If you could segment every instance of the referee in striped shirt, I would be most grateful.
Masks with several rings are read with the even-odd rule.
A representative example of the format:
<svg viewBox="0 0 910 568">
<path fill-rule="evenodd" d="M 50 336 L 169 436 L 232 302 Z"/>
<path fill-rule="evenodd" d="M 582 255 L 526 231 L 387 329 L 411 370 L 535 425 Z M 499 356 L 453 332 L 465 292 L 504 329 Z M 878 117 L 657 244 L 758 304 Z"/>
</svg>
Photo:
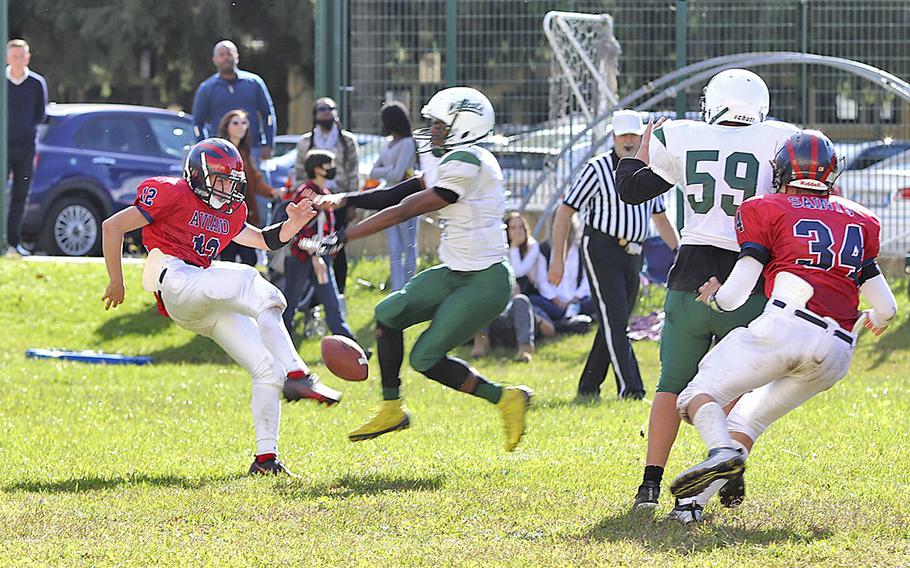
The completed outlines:
<svg viewBox="0 0 910 568">
<path fill-rule="evenodd" d="M 615 186 L 614 169 L 621 158 L 634 156 L 639 147 L 644 129 L 640 115 L 631 109 L 614 112 L 613 123 L 614 147 L 612 151 L 596 156 L 590 160 L 565 194 L 554 218 L 553 244 L 548 274 L 548 281 L 556 286 L 563 276 L 568 230 L 574 214 L 582 210 L 585 223 L 582 246 L 582 256 L 596 304 L 600 325 L 578 384 L 578 397 L 582 400 L 595 400 L 600 398 L 600 386 L 605 380 L 608 368 L 612 365 L 620 398 L 641 399 L 644 395 L 644 389 L 635 355 L 627 334 L 628 321 L 639 291 L 639 276 L 642 266 L 642 242 L 649 234 L 649 220 L 653 220 L 660 236 L 673 251 L 678 247 L 678 234 L 666 215 L 663 195 L 637 205 L 629 205 L 622 201 Z"/>
</svg>

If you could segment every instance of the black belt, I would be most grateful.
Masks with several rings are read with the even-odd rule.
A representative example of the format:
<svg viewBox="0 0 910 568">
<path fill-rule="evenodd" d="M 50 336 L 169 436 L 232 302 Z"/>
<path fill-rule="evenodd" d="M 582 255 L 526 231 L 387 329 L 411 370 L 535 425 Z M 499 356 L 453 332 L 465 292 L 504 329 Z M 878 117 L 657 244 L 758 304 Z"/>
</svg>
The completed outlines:
<svg viewBox="0 0 910 568">
<path fill-rule="evenodd" d="M 828 328 L 830 324 L 819 318 L 807 312 L 800 309 L 795 309 L 793 313 L 795 316 L 824 329 Z M 852 337 L 840 329 L 837 329 L 833 332 L 835 336 L 852 345 L 853 341 Z M 781 300 L 775 299 L 771 301 L 773 305 L 780 308 L 786 308 L 787 304 Z"/>
</svg>

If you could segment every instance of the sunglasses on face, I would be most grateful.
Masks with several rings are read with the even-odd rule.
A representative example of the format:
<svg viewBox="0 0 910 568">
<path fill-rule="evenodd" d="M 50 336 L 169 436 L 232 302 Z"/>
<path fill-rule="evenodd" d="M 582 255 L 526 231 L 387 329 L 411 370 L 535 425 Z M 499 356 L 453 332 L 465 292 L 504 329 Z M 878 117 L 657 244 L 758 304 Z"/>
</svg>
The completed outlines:
<svg viewBox="0 0 910 568">
<path fill-rule="evenodd" d="M 335 110 L 335 108 L 330 106 L 328 106 L 320 105 L 315 108 L 316 112 L 323 112 L 327 111 L 330 112 Z"/>
</svg>

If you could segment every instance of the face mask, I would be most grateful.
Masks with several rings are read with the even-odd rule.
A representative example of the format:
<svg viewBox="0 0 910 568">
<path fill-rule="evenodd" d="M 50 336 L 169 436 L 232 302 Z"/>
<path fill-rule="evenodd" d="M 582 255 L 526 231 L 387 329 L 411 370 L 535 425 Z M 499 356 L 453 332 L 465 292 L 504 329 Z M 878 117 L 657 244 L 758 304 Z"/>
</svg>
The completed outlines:
<svg viewBox="0 0 910 568">
<path fill-rule="evenodd" d="M 325 170 L 325 174 L 324 175 L 325 179 L 329 180 L 333 180 L 336 176 L 337 172 L 337 168 L 333 167 Z"/>
<path fill-rule="evenodd" d="M 327 130 L 333 127 L 334 125 L 334 120 L 332 119 L 323 119 L 321 120 L 316 120 L 316 124 L 320 127 Z"/>
</svg>

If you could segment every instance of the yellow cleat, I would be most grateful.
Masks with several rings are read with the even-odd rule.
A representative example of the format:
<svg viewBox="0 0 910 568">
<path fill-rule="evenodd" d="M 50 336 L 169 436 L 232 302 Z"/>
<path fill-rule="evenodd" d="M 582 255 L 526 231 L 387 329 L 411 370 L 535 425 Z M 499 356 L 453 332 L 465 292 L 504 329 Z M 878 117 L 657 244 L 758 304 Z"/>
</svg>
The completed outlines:
<svg viewBox="0 0 910 568">
<path fill-rule="evenodd" d="M 497 404 L 502 415 L 506 438 L 505 450 L 509 452 L 513 451 L 518 444 L 525 431 L 525 417 L 533 392 L 526 386 L 504 387 L 501 398 Z"/>
<path fill-rule="evenodd" d="M 368 440 L 375 438 L 383 434 L 408 428 L 410 423 L 410 416 L 399 400 L 389 400 L 387 401 L 382 401 L 376 414 L 362 426 L 355 430 L 349 433 L 349 440 L 353 442 Z"/>
</svg>

